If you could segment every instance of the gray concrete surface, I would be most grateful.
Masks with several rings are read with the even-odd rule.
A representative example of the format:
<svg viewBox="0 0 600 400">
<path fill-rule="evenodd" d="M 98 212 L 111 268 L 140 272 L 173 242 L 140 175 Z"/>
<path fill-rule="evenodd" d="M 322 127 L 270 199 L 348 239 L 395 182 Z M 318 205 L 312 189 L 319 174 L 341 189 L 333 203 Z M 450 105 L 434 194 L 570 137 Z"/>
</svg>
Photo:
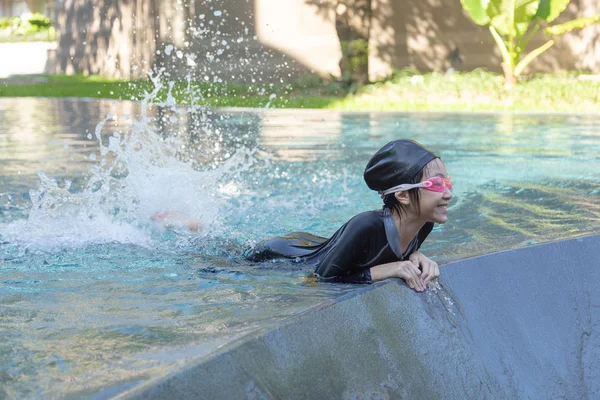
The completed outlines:
<svg viewBox="0 0 600 400">
<path fill-rule="evenodd" d="M 179 370 L 122 394 L 120 399 L 205 399 L 274 398 L 278 399 L 331 398 L 487 399 L 498 398 L 547 399 L 551 398 L 588 399 L 600 398 L 600 276 L 599 263 L 600 235 L 581 238 L 492 254 L 444 265 L 439 286 L 419 295 L 397 280 L 364 287 L 330 304 L 324 304 L 272 330 L 252 335 L 209 356 L 191 361 Z"/>
<path fill-rule="evenodd" d="M 54 60 L 54 53 L 56 50 L 56 42 L 24 42 L 20 43 L 0 43 L 0 78 L 4 78 L 16 75 L 33 75 L 54 73 L 55 69 Z"/>
</svg>

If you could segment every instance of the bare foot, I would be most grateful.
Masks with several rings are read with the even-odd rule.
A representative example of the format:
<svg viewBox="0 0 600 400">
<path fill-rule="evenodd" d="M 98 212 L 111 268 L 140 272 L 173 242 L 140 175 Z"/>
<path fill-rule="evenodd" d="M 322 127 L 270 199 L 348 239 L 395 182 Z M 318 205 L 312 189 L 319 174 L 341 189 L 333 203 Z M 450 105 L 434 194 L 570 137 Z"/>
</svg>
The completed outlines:
<svg viewBox="0 0 600 400">
<path fill-rule="evenodd" d="M 202 230 L 202 224 L 197 220 L 192 219 L 176 211 L 164 211 L 155 214 L 151 216 L 151 219 L 156 222 L 162 223 L 165 227 L 171 229 L 184 228 L 192 232 L 197 232 Z"/>
</svg>

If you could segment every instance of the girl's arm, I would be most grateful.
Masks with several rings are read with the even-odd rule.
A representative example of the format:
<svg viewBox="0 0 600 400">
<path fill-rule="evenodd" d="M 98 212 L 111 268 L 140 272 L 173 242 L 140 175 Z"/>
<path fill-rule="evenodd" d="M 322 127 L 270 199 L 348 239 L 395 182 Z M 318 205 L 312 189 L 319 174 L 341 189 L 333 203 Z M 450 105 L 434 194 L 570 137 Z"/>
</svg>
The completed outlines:
<svg viewBox="0 0 600 400">
<path fill-rule="evenodd" d="M 426 284 L 421 276 L 421 272 L 416 264 L 411 261 L 398 261 L 385 264 L 378 265 L 374 267 L 370 268 L 371 278 L 374 281 L 378 281 L 394 277 L 403 279 L 409 287 L 419 292 L 425 290 Z"/>
</svg>

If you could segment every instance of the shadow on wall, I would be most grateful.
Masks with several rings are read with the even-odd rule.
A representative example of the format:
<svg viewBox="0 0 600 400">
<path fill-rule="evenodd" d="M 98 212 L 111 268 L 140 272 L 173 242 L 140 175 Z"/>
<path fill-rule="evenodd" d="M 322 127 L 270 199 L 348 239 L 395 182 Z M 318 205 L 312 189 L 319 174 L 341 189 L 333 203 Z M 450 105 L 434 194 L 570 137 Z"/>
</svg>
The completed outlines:
<svg viewBox="0 0 600 400">
<path fill-rule="evenodd" d="M 282 52 L 261 44 L 257 41 L 254 20 L 254 1 L 237 2 L 233 7 L 224 0 L 215 0 L 211 2 L 196 0 L 182 6 L 175 0 L 132 0 L 128 1 L 102 0 L 92 3 L 85 0 L 67 0 L 57 6 L 56 14 L 58 37 L 57 72 L 71 74 L 75 73 L 107 75 L 112 77 L 135 78 L 146 77 L 149 69 L 153 67 L 163 68 L 165 76 L 177 76 L 183 79 L 187 77 L 214 82 L 227 81 L 271 81 L 308 72 L 307 68 L 287 56 Z"/>
<path fill-rule="evenodd" d="M 215 81 L 275 82 L 310 73 L 310 69 L 283 49 L 278 49 L 267 44 L 258 34 L 257 23 L 259 12 L 255 0 L 238 1 L 233 5 L 228 0 L 214 0 L 210 2 L 196 0 L 194 6 L 187 9 L 189 25 L 184 29 L 185 37 L 183 43 L 172 43 L 180 48 L 186 48 L 183 52 L 192 55 L 195 59 L 177 67 L 177 71 L 186 71 L 201 79 Z M 163 64 L 178 64 L 175 59 L 163 53 Z"/>
<path fill-rule="evenodd" d="M 56 64 L 57 72 L 71 74 L 75 73 L 108 75 L 114 77 L 140 76 L 136 69 L 145 69 L 150 65 L 155 48 L 154 32 L 156 28 L 155 20 L 151 15 L 156 15 L 156 1 L 133 0 L 126 2 L 115 0 L 100 0 L 93 3 L 85 0 L 68 0 L 56 4 L 57 41 Z"/>
<path fill-rule="evenodd" d="M 396 69 L 411 67 L 424 71 L 470 70 L 482 67 L 500 73 L 502 73 L 500 53 L 487 27 L 476 25 L 464 11 L 458 2 L 452 3 L 436 0 L 373 0 L 369 53 L 370 80 L 375 80 L 389 75 Z M 559 39 L 553 48 L 531 64 L 530 71 L 553 71 L 569 69 L 586 69 L 598 72 L 600 65 L 599 57 L 595 56 L 600 52 L 600 23 L 578 31 L 572 32 Z M 594 0 L 573 0 L 568 8 L 556 23 L 600 12 Z M 528 47 L 529 51 L 546 42 L 550 38 L 538 32 Z"/>
<path fill-rule="evenodd" d="M 475 25 L 463 12 L 458 2 L 451 4 L 437 0 L 411 1 L 404 1 L 405 5 L 404 9 L 409 11 L 404 17 L 405 26 L 404 37 L 396 36 L 406 42 L 406 64 L 421 70 L 433 70 L 444 71 L 451 68 L 463 70 L 484 66 L 493 70 L 500 71 L 499 64 L 500 58 L 495 56 L 490 50 L 494 44 L 487 28 Z M 395 12 L 403 12 L 397 8 Z"/>
<path fill-rule="evenodd" d="M 382 60 L 393 68 L 414 67 L 422 71 L 444 71 L 450 68 L 461 70 L 470 70 L 481 67 L 497 72 L 501 72 L 501 55 L 487 27 L 476 25 L 458 4 L 449 4 L 440 0 L 382 0 L 379 4 L 387 4 L 388 10 L 374 13 L 383 30 L 394 30 L 394 26 L 403 28 L 395 30 L 395 53 L 390 60 L 385 58 L 390 46 L 389 40 L 373 44 L 373 57 Z M 547 72 L 563 70 L 586 69 L 598 71 L 600 64 L 596 55 L 600 50 L 600 26 L 594 25 L 583 30 L 572 32 L 558 39 L 556 45 L 536 60 L 526 72 L 541 71 Z M 568 8 L 555 23 L 559 23 L 600 12 L 596 0 L 573 0 Z M 539 32 L 532 40 L 527 49 L 527 53 L 551 39 Z"/>
<path fill-rule="evenodd" d="M 289 0 L 284 9 L 278 0 L 214 1 L 192 0 L 182 6 L 175 0 L 100 0 L 94 3 L 84 0 L 66 0 L 56 4 L 58 47 L 56 56 L 57 72 L 95 74 L 129 78 L 145 77 L 149 68 L 159 66 L 171 75 L 209 81 L 273 82 L 313 73 L 339 76 L 340 43 L 336 34 L 336 0 Z M 458 1 L 451 3 L 440 0 L 369 0 L 371 5 L 368 65 L 370 79 L 375 80 L 390 75 L 394 69 L 413 67 L 422 71 L 469 70 L 482 67 L 501 73 L 499 52 L 487 28 L 475 24 L 461 8 Z M 563 36 L 554 47 L 531 65 L 530 71 L 554 71 L 564 69 L 584 69 L 600 72 L 600 23 Z M 595 0 L 573 0 L 558 22 L 600 12 Z M 532 41 L 529 50 L 541 45 L 547 38 L 539 33 Z"/>
<path fill-rule="evenodd" d="M 333 25 L 341 53 L 339 58 L 338 67 L 340 79 L 348 84 L 366 84 L 369 80 L 369 69 L 368 56 L 371 27 L 373 4 L 373 0 L 349 0 L 337 1 L 305 0 L 305 4 L 314 10 L 314 12 L 330 25 Z"/>
<path fill-rule="evenodd" d="M 369 76 L 372 81 L 389 75 L 396 69 L 410 67 L 425 71 L 444 71 L 450 69 L 468 70 L 480 67 L 486 67 L 500 72 L 500 57 L 489 50 L 495 46 L 487 28 L 475 25 L 463 12 L 460 6 L 437 0 L 371 0 L 372 13 L 369 46 Z M 327 18 L 326 6 L 317 7 L 322 18 Z M 309 3 L 315 3 L 315 0 L 305 0 Z M 329 4 L 334 7 L 335 0 Z"/>
<path fill-rule="evenodd" d="M 584 70 L 600 72 L 600 23 L 596 23 L 583 29 L 570 32 L 560 38 L 557 43 L 531 64 L 531 68 L 527 70 L 544 71 L 569 70 Z M 553 24 L 563 23 L 573 19 L 600 13 L 600 2 L 596 0 L 572 0 L 567 8 Z M 530 50 L 546 42 L 550 37 L 540 33 L 532 42 L 528 50 Z"/>
</svg>

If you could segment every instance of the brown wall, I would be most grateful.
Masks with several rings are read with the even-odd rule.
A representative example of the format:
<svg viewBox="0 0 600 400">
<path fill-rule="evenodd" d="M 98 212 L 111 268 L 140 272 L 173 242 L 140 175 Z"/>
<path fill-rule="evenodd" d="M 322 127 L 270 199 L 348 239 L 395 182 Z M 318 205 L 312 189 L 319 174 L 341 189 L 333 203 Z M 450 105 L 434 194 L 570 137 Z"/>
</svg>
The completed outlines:
<svg viewBox="0 0 600 400">
<path fill-rule="evenodd" d="M 373 0 L 374 17 L 372 24 L 370 48 L 370 64 L 371 80 L 390 74 L 392 70 L 409 66 L 426 71 L 436 70 L 443 71 L 451 67 L 460 70 L 470 70 L 481 67 L 500 72 L 501 57 L 488 29 L 474 24 L 460 6 L 458 1 L 438 0 Z M 560 38 L 555 46 L 530 65 L 529 71 L 586 70 L 600 72 L 600 23 L 579 31 L 572 32 Z M 600 13 L 600 4 L 595 0 L 572 0 L 568 8 L 556 22 L 562 22 L 575 18 Z M 544 43 L 548 38 L 539 33 L 530 43 L 528 50 L 533 49 Z"/>
<path fill-rule="evenodd" d="M 117 77 L 129 77 L 138 75 L 134 66 L 140 70 L 150 67 L 154 59 L 155 43 L 154 32 L 156 28 L 154 5 L 153 1 L 137 0 L 124 1 L 114 0 L 66 0 L 56 4 L 56 21 L 58 45 L 56 53 L 57 72 L 69 74 L 77 73 L 94 74 Z"/>
<path fill-rule="evenodd" d="M 15 5 L 23 6 L 24 2 L 29 11 L 33 13 L 37 12 L 42 13 L 47 13 L 52 6 L 53 0 L 26 0 L 22 1 L 8 0 L 0 0 L 0 17 L 15 16 Z"/>
<path fill-rule="evenodd" d="M 165 67 L 167 73 L 183 76 L 189 73 L 200 79 L 218 80 L 275 81 L 313 72 L 323 76 L 339 74 L 339 61 L 341 54 L 335 28 L 333 0 L 224 0 L 179 2 L 175 0 L 66 0 L 55 5 L 58 36 L 57 71 L 65 73 L 85 73 L 124 77 L 143 77 L 149 67 L 157 64 Z M 462 10 L 459 0 L 372 0 L 373 14 L 371 33 L 369 65 L 371 80 L 391 74 L 393 69 L 413 67 L 424 71 L 454 69 L 465 70 L 481 67 L 499 71 L 500 57 L 488 29 L 475 25 Z M 566 35 L 546 54 L 532 64 L 531 71 L 554 71 L 562 69 L 585 69 L 600 73 L 600 23 Z M 574 0 L 559 21 L 600 12 L 598 0 Z M 531 42 L 530 48 L 543 43 L 543 34 Z M 164 50 L 169 44 L 177 47 L 169 54 Z M 182 58 L 177 57 L 177 50 L 181 50 Z M 217 17 L 214 11 L 222 11 Z"/>
<path fill-rule="evenodd" d="M 164 68 L 164 74 L 185 77 L 188 73 L 199 79 L 220 80 L 272 80 L 280 77 L 274 75 L 289 71 L 294 75 L 307 72 L 307 68 L 266 44 L 260 43 L 256 37 L 254 0 L 237 0 L 232 8 L 232 0 L 214 0 L 210 2 L 203 0 L 180 1 L 176 0 L 66 0 L 56 6 L 56 13 L 58 44 L 57 58 L 57 72 L 93 74 L 132 78 L 146 76 L 146 72 L 150 67 L 157 66 Z"/>
<path fill-rule="evenodd" d="M 26 0 L 26 2 L 31 12 L 35 12 L 44 13 L 46 10 L 47 5 L 47 1 L 45 0 Z"/>
</svg>

